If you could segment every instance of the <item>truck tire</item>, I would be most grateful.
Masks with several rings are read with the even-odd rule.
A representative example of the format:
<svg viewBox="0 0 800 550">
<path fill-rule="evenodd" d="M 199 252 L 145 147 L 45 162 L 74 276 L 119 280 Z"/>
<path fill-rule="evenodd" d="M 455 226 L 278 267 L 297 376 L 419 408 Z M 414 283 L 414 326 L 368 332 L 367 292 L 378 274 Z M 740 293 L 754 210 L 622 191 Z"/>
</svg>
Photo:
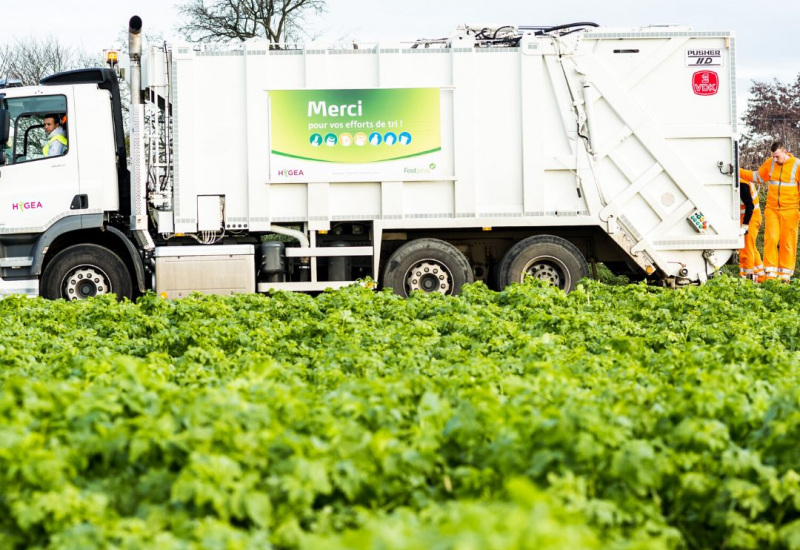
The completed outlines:
<svg viewBox="0 0 800 550">
<path fill-rule="evenodd" d="M 48 299 L 56 299 L 77 300 L 105 294 L 114 293 L 120 302 L 125 298 L 132 299 L 133 289 L 130 275 L 125 264 L 119 256 L 111 250 L 95 244 L 82 244 L 68 247 L 60 252 L 49 262 L 42 275 L 40 285 L 40 295 Z"/>
<path fill-rule="evenodd" d="M 423 238 L 406 243 L 394 252 L 388 260 L 383 277 L 383 286 L 392 288 L 395 294 L 406 297 L 414 290 L 420 290 L 427 293 L 438 292 L 447 295 L 455 295 L 459 293 L 463 285 L 474 281 L 472 270 L 467 258 L 453 245 L 439 239 Z"/>
<path fill-rule="evenodd" d="M 538 235 L 524 239 L 512 246 L 504 256 L 498 266 L 497 275 L 498 290 L 502 290 L 507 284 L 522 282 L 527 275 L 550 283 L 568 293 L 574 289 L 580 279 L 589 276 L 588 264 L 579 250 L 570 242 L 560 237 L 549 235 Z"/>
</svg>

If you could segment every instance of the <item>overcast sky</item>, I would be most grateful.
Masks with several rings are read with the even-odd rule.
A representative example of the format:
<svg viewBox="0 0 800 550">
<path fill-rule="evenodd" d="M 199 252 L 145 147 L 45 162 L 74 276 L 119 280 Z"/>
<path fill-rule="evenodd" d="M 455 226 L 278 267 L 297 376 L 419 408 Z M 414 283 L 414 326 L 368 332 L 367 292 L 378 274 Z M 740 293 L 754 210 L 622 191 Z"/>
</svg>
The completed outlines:
<svg viewBox="0 0 800 550">
<path fill-rule="evenodd" d="M 751 80 L 769 80 L 776 78 L 787 82 L 794 81 L 800 72 L 800 43 L 794 23 L 800 19 L 800 2 L 789 1 L 767 6 L 744 0 L 576 0 L 561 1 L 509 0 L 329 0 L 327 14 L 309 21 L 315 33 L 333 41 L 341 38 L 366 41 L 401 40 L 447 36 L 458 23 L 485 24 L 551 25 L 580 21 L 592 21 L 607 27 L 660 25 L 671 24 L 689 26 L 696 30 L 729 30 L 735 32 L 737 39 L 737 68 L 739 96 L 744 99 Z M 16 38 L 52 34 L 60 40 L 98 55 L 116 41 L 132 14 L 142 17 L 146 30 L 161 32 L 167 37 L 174 36 L 179 19 L 175 5 L 182 2 L 170 0 L 0 0 L 0 43 L 6 43 Z"/>
</svg>

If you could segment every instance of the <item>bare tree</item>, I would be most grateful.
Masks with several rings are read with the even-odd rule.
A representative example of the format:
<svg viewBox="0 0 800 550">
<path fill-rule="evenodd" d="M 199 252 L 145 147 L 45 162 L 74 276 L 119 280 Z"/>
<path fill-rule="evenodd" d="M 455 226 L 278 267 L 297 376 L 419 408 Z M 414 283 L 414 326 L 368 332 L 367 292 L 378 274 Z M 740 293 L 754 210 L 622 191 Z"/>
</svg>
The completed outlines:
<svg viewBox="0 0 800 550">
<path fill-rule="evenodd" d="M 187 20 L 178 30 L 189 39 L 195 41 L 223 42 L 233 40 L 244 41 L 251 38 L 260 37 L 268 39 L 274 48 L 278 48 L 278 43 L 296 40 L 304 34 L 303 25 L 308 14 L 321 14 L 325 9 L 327 0 L 190 0 L 186 5 L 178 7 L 180 12 Z"/>
<path fill-rule="evenodd" d="M 743 167 L 752 167 L 760 165 L 769 154 L 769 146 L 774 141 L 780 140 L 785 142 L 789 151 L 795 154 L 800 153 L 800 74 L 794 82 L 788 85 L 775 79 L 771 82 L 754 82 L 750 88 L 751 96 L 743 120 L 750 130 L 742 136 L 740 160 Z"/>
<path fill-rule="evenodd" d="M 82 51 L 63 45 L 55 37 L 50 36 L 42 39 L 31 37 L 17 40 L 9 44 L 0 46 L 0 78 L 17 78 L 25 85 L 35 85 L 44 77 L 55 73 L 67 70 L 97 66 L 100 61 Z"/>
<path fill-rule="evenodd" d="M 0 80 L 5 79 L 7 75 L 7 67 L 9 59 L 9 49 L 8 45 L 0 45 Z"/>
</svg>

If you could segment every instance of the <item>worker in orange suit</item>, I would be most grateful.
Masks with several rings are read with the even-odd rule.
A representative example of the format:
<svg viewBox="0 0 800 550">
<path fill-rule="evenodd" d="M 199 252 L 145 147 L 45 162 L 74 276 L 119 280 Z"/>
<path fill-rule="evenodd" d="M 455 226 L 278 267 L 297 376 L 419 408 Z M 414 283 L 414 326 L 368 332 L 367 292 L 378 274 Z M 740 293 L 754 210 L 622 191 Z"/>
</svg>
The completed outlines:
<svg viewBox="0 0 800 550">
<path fill-rule="evenodd" d="M 764 210 L 765 228 L 763 259 L 766 280 L 777 279 L 787 283 L 794 274 L 798 233 L 798 221 L 800 221 L 800 160 L 789 154 L 783 142 L 777 141 L 770 147 L 772 154 L 756 171 L 740 169 L 739 176 L 747 182 L 769 184 L 766 206 Z"/>
<path fill-rule="evenodd" d="M 744 247 L 739 252 L 740 277 L 762 282 L 764 278 L 764 270 L 759 252 L 756 246 L 756 239 L 762 223 L 762 217 L 760 209 L 758 191 L 754 183 L 740 180 L 740 220 L 744 236 Z"/>
</svg>

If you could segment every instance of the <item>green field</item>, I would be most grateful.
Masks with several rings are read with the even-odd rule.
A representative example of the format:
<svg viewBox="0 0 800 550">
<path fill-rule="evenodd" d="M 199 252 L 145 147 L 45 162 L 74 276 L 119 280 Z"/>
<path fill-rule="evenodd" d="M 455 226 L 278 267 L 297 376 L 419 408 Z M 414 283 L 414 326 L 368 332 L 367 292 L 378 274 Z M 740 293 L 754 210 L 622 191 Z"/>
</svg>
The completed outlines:
<svg viewBox="0 0 800 550">
<path fill-rule="evenodd" d="M 587 281 L 570 295 L 531 282 L 498 293 L 472 284 L 457 298 L 418 295 L 406 300 L 358 286 L 313 297 L 293 294 L 198 297 L 169 302 L 148 294 L 135 304 L 102 299 L 70 304 L 11 297 L 0 304 L 0 548 L 240 549 L 287 548 L 539 549 L 800 548 L 800 283 L 755 285 L 724 276 L 703 286 L 672 291 L 640 285 L 610 286 Z"/>
</svg>

